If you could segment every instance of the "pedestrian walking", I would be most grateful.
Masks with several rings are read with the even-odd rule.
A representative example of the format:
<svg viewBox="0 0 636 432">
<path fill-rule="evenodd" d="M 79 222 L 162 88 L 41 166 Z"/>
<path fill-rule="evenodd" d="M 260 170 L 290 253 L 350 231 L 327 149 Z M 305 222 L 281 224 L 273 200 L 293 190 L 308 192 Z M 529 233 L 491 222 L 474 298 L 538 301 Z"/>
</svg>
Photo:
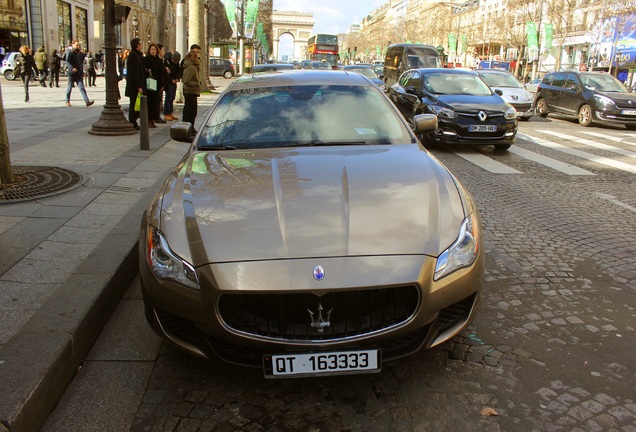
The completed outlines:
<svg viewBox="0 0 636 432">
<path fill-rule="evenodd" d="M 46 87 L 46 80 L 48 76 L 48 57 L 46 52 L 44 46 L 40 46 L 34 56 L 35 63 L 37 68 L 39 72 L 39 82 L 42 87 Z"/>
<path fill-rule="evenodd" d="M 142 57 L 142 44 L 140 38 L 135 38 L 131 40 L 131 49 L 126 59 L 125 67 L 126 69 L 126 80 L 125 95 L 129 97 L 130 102 L 129 111 L 129 120 L 133 125 L 136 130 L 140 130 L 140 126 L 137 122 L 140 116 L 140 112 L 134 109 L 138 94 L 146 94 L 146 77 Z"/>
<path fill-rule="evenodd" d="M 73 44 L 73 49 L 68 53 L 66 58 L 68 74 L 68 81 L 66 93 L 66 106 L 71 106 L 70 99 L 73 85 L 77 85 L 81 93 L 87 107 L 93 105 L 94 101 L 89 100 L 88 96 L 85 89 L 83 81 L 83 66 L 85 57 L 81 50 L 80 42 L 76 41 Z"/>
<path fill-rule="evenodd" d="M 165 120 L 161 119 L 159 113 L 159 109 L 163 92 L 164 80 L 163 60 L 159 58 L 159 49 L 156 43 L 151 43 L 148 48 L 146 55 L 143 60 L 143 63 L 148 77 L 155 80 L 155 88 L 147 87 L 148 117 L 149 127 L 156 128 L 156 119 L 158 118 L 165 123 Z"/>
<path fill-rule="evenodd" d="M 29 102 L 30 99 L 29 94 L 29 84 L 32 75 L 36 69 L 35 61 L 31 53 L 31 49 L 26 45 L 22 45 L 19 49 L 20 54 L 15 59 L 16 64 L 16 68 L 19 68 L 19 74 L 22 80 L 24 86 L 25 92 L 25 102 Z"/>
<path fill-rule="evenodd" d="M 55 81 L 55 87 L 59 87 L 59 78 L 61 66 L 61 59 L 58 53 L 57 49 L 53 49 L 49 58 L 49 87 L 52 88 Z"/>
<path fill-rule="evenodd" d="M 178 83 L 181 77 L 180 72 L 180 64 L 181 57 L 180 52 L 176 51 L 166 56 L 167 77 L 165 87 L 164 114 L 164 120 L 178 120 L 178 118 L 173 115 L 174 109 L 174 100 L 176 96 L 176 91 Z"/>
<path fill-rule="evenodd" d="M 184 102 L 182 121 L 191 123 L 192 127 L 193 133 L 197 132 L 194 126 L 198 109 L 198 103 L 197 99 L 200 94 L 199 72 L 200 64 L 199 56 L 201 48 L 198 44 L 193 44 L 184 59 L 183 66 L 183 73 L 182 80 L 183 84 Z"/>
<path fill-rule="evenodd" d="M 90 51 L 88 51 L 84 60 L 84 72 L 86 77 L 86 81 L 89 87 L 96 86 L 96 72 L 95 59 Z"/>
</svg>

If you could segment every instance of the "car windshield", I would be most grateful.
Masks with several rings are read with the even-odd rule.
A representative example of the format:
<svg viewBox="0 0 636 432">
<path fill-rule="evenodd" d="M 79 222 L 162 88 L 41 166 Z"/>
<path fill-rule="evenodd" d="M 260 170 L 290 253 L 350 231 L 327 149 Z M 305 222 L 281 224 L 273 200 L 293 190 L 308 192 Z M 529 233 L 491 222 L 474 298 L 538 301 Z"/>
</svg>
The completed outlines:
<svg viewBox="0 0 636 432">
<path fill-rule="evenodd" d="M 511 75 L 507 73 L 492 73 L 484 72 L 480 74 L 481 78 L 491 87 L 501 87 L 518 88 L 522 88 L 522 85 Z"/>
<path fill-rule="evenodd" d="M 628 91 L 626 87 L 619 81 L 612 76 L 608 74 L 589 74 L 581 73 L 580 75 L 582 83 L 586 87 L 590 89 L 601 91 L 610 92 L 614 92 L 627 93 Z"/>
<path fill-rule="evenodd" d="M 370 79 L 374 79 L 378 78 L 377 74 L 370 68 L 347 68 L 349 69 L 344 69 L 346 70 L 354 72 L 364 76 Z"/>
<path fill-rule="evenodd" d="M 345 86 L 303 85 L 260 88 L 248 88 L 226 92 L 216 105 L 197 143 L 199 150 L 226 148 L 241 149 L 283 147 L 308 145 L 387 144 L 410 143 L 412 138 L 407 128 L 380 91 L 370 86 Z"/>
<path fill-rule="evenodd" d="M 490 88 L 477 76 L 472 75 L 446 74 L 441 73 L 439 74 L 424 75 L 424 87 L 429 93 L 436 94 L 457 94 L 466 95 L 487 96 L 492 94 Z"/>
</svg>

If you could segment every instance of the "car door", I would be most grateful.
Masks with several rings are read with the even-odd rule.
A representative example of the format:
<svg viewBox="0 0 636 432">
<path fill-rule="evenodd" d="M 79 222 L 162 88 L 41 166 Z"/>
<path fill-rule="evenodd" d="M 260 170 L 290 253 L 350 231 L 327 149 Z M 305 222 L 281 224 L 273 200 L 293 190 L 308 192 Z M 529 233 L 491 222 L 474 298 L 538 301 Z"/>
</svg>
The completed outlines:
<svg viewBox="0 0 636 432">
<path fill-rule="evenodd" d="M 562 113 L 569 115 L 577 115 L 579 103 L 583 89 L 579 79 L 575 74 L 569 73 L 566 78 L 565 84 L 562 92 L 561 93 L 561 99 L 560 104 Z"/>
<path fill-rule="evenodd" d="M 552 82 L 549 86 L 546 86 L 545 97 L 546 102 L 550 111 L 553 112 L 562 112 L 561 101 L 561 95 L 564 89 L 565 84 L 567 76 L 567 73 L 556 73 Z"/>
<path fill-rule="evenodd" d="M 411 120 L 419 107 L 419 96 L 421 89 L 421 80 L 420 73 L 414 69 L 403 73 L 395 84 L 391 88 L 391 98 L 402 114 L 405 119 Z"/>
</svg>

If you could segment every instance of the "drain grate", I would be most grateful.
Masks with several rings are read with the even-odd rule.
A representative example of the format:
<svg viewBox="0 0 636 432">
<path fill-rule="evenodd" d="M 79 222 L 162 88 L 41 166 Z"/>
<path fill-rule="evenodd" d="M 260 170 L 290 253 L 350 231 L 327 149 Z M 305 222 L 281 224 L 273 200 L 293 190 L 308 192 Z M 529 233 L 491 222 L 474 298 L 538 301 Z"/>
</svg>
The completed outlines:
<svg viewBox="0 0 636 432">
<path fill-rule="evenodd" d="M 61 193 L 72 189 L 80 185 L 83 181 L 82 175 L 64 168 L 48 166 L 12 166 L 13 173 L 17 183 L 4 187 L 0 187 L 0 203 L 31 200 Z"/>
</svg>

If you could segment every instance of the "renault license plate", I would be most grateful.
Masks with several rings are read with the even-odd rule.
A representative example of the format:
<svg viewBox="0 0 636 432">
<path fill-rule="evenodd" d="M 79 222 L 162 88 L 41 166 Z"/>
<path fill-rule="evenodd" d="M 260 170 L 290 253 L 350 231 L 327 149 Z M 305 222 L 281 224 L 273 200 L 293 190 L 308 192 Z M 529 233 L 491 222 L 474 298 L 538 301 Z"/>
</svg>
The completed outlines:
<svg viewBox="0 0 636 432">
<path fill-rule="evenodd" d="M 266 378 L 281 378 L 320 375 L 331 375 L 381 372 L 380 350 L 372 350 L 346 351 L 333 352 L 273 355 L 263 357 L 264 372 Z"/>
<path fill-rule="evenodd" d="M 469 125 L 469 132 L 496 132 L 497 130 L 497 126 L 495 125 Z"/>
<path fill-rule="evenodd" d="M 636 115 L 636 110 L 622 110 L 622 114 L 625 115 Z"/>
</svg>

